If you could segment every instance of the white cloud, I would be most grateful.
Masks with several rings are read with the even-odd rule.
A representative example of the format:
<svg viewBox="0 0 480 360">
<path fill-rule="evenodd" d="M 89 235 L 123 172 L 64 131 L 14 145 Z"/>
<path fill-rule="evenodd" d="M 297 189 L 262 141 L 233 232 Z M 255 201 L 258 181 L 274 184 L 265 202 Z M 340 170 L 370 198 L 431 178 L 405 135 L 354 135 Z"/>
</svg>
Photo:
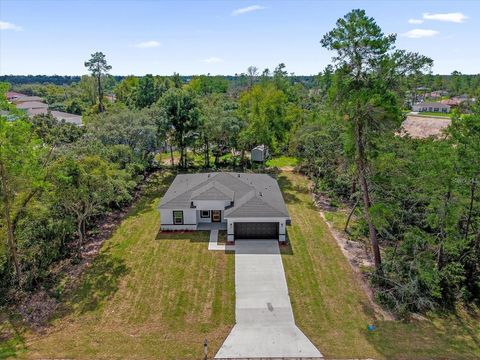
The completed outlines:
<svg viewBox="0 0 480 360">
<path fill-rule="evenodd" d="M 439 13 L 435 14 L 425 13 L 423 15 L 423 19 L 428 20 L 434 20 L 448 22 L 461 23 L 465 21 L 468 17 L 464 15 L 465 14 L 458 12 L 454 12 L 456 13 Z"/>
<path fill-rule="evenodd" d="M 425 21 L 421 19 L 410 19 L 409 18 L 408 23 L 413 24 L 421 24 Z"/>
<path fill-rule="evenodd" d="M 23 31 L 23 29 L 22 27 L 8 22 L 2 21 L 0 21 L 0 30 L 10 30 L 19 31 Z"/>
<path fill-rule="evenodd" d="M 438 34 L 439 32 L 435 30 L 427 29 L 414 29 L 402 34 L 402 35 L 409 38 L 419 38 L 432 37 Z"/>
<path fill-rule="evenodd" d="M 204 59 L 203 62 L 208 63 L 218 63 L 223 62 L 223 59 L 216 57 L 209 57 L 211 58 Z"/>
<path fill-rule="evenodd" d="M 247 13 L 256 11 L 266 9 L 266 7 L 258 5 L 253 5 L 246 7 L 237 9 L 232 12 L 232 16 L 236 16 L 241 15 Z"/>
<path fill-rule="evenodd" d="M 153 40 L 149 40 L 151 41 L 147 41 L 141 42 L 135 45 L 135 47 L 140 48 L 153 48 L 158 47 L 162 44 L 160 42 Z"/>
</svg>

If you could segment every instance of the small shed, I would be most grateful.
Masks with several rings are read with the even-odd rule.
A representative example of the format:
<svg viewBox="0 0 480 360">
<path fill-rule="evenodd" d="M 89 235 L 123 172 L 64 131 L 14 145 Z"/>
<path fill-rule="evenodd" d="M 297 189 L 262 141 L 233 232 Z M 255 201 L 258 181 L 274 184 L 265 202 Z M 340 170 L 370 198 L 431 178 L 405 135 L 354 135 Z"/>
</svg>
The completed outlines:
<svg viewBox="0 0 480 360">
<path fill-rule="evenodd" d="M 266 146 L 264 145 L 259 145 L 257 146 L 251 150 L 251 161 L 256 162 L 263 162 L 267 159 L 268 155 L 268 150 Z"/>
</svg>

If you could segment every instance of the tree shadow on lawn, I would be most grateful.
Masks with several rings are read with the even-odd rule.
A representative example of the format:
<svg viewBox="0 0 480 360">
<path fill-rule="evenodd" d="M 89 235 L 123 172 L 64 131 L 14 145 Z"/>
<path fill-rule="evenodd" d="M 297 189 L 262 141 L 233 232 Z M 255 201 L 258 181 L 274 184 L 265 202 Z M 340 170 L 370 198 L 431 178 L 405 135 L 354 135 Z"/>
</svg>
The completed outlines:
<svg viewBox="0 0 480 360">
<path fill-rule="evenodd" d="M 87 269 L 81 280 L 81 284 L 71 296 L 68 300 L 68 310 L 76 312 L 84 313 L 97 310 L 110 298 L 118 291 L 120 281 L 129 271 L 123 259 L 114 256 L 108 253 L 99 253 L 90 268 Z"/>
<path fill-rule="evenodd" d="M 293 193 L 297 192 L 305 194 L 308 194 L 309 192 L 308 188 L 292 183 L 288 177 L 284 175 L 279 176 L 277 180 L 282 192 L 284 200 L 288 204 L 299 203 L 302 201 Z"/>
</svg>

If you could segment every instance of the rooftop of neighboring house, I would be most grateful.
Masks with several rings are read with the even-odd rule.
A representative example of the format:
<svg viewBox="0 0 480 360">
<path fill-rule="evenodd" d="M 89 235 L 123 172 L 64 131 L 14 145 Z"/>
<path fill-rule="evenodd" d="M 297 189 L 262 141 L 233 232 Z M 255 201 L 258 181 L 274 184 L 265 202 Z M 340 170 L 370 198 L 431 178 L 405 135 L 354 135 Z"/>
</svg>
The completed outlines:
<svg viewBox="0 0 480 360">
<path fill-rule="evenodd" d="M 450 108 L 450 106 L 446 104 L 439 102 L 421 102 L 419 103 L 415 103 L 414 106 L 428 107 L 445 108 Z"/>
<path fill-rule="evenodd" d="M 27 95 L 23 94 L 17 92 L 9 91 L 7 92 L 6 93 L 6 97 L 8 101 L 12 101 L 12 100 L 17 98 L 26 96 Z"/>
<path fill-rule="evenodd" d="M 11 100 L 12 103 L 17 104 L 28 102 L 43 102 L 43 100 L 41 97 L 37 96 L 30 96 L 22 95 L 24 96 L 17 97 Z"/>
<path fill-rule="evenodd" d="M 48 105 L 39 101 L 28 101 L 26 102 L 22 102 L 18 104 L 16 104 L 16 106 L 18 109 L 22 109 L 26 110 L 31 109 L 37 109 L 42 108 L 47 109 L 48 107 Z"/>
<path fill-rule="evenodd" d="M 269 175 L 265 174 L 237 173 L 199 173 L 197 174 L 181 174 L 177 176 L 164 196 L 159 206 L 160 209 L 182 209 L 191 208 L 192 201 L 205 200 L 223 200 L 232 202 L 232 205 L 225 210 L 225 217 L 243 217 L 247 218 L 254 217 L 289 217 L 288 211 L 285 204 L 277 181 Z"/>
</svg>

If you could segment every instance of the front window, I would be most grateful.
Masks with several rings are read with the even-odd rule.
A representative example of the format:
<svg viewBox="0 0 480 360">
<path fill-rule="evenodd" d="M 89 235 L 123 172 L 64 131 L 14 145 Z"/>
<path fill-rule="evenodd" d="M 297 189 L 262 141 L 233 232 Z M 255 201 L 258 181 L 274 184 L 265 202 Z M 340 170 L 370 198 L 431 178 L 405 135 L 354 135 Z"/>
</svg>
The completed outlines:
<svg viewBox="0 0 480 360">
<path fill-rule="evenodd" d="M 174 224 L 183 224 L 183 211 L 173 211 L 173 218 Z"/>
<path fill-rule="evenodd" d="M 201 210 L 201 214 L 200 212 L 201 218 L 209 218 L 210 216 L 210 211 L 208 210 Z"/>
</svg>

